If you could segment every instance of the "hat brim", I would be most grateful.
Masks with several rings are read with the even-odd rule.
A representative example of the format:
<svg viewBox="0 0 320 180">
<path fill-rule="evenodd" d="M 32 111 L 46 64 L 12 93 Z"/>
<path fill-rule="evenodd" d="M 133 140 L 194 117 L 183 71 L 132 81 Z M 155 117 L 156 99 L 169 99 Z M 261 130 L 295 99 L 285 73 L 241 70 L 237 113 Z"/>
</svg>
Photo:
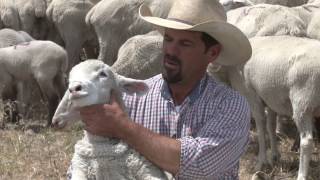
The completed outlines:
<svg viewBox="0 0 320 180">
<path fill-rule="evenodd" d="M 200 24 L 192 25 L 178 21 L 152 16 L 150 9 L 144 4 L 140 6 L 139 13 L 141 18 L 150 23 L 155 25 L 161 31 L 163 31 L 163 28 L 167 28 L 181 30 L 197 31 L 201 32 L 205 32 L 214 38 L 222 45 L 222 49 L 219 55 L 215 61 L 215 63 L 219 63 L 219 64 L 228 66 L 233 65 L 243 64 L 250 58 L 252 53 L 252 49 L 250 43 L 248 39 L 238 28 L 231 24 L 226 22 L 220 21 L 211 21 L 205 22 Z"/>
</svg>

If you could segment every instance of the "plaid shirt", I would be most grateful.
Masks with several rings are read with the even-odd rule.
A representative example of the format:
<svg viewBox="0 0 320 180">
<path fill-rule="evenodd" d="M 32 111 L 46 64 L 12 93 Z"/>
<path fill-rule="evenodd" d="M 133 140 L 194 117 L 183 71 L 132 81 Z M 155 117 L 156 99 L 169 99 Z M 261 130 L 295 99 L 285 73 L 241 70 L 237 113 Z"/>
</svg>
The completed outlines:
<svg viewBox="0 0 320 180">
<path fill-rule="evenodd" d="M 180 112 L 177 112 L 166 83 L 160 74 L 147 80 L 150 90 L 145 96 L 128 95 L 124 95 L 124 100 L 130 116 L 134 121 L 155 132 L 160 134 L 178 139 L 181 143 L 180 169 L 175 178 L 179 180 L 233 180 L 238 179 L 239 163 L 240 156 L 244 153 L 249 140 L 250 118 L 249 106 L 245 98 L 235 91 L 222 84 L 217 82 L 212 78 L 206 75 L 192 91 L 180 106 Z"/>
</svg>

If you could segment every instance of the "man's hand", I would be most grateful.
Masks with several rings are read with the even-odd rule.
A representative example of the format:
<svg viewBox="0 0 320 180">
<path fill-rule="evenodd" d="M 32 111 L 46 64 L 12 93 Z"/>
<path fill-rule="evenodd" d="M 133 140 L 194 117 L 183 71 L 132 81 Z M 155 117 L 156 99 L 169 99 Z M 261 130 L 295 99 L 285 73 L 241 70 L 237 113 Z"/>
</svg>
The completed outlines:
<svg viewBox="0 0 320 180">
<path fill-rule="evenodd" d="M 110 100 L 110 104 L 103 104 L 93 105 L 81 108 L 80 110 L 81 118 L 85 125 L 85 129 L 92 134 L 107 137 L 113 137 L 120 138 L 121 136 L 121 130 L 122 124 L 129 120 L 128 116 L 122 108 L 116 97 L 116 95 L 113 91 L 111 94 Z"/>
</svg>

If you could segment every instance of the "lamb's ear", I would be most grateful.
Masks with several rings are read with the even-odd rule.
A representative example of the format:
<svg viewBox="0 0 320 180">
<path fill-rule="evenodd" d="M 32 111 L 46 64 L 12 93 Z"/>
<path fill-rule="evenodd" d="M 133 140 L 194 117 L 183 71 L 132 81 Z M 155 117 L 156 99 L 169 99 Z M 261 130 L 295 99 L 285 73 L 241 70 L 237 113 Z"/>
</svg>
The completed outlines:
<svg viewBox="0 0 320 180">
<path fill-rule="evenodd" d="M 119 86 L 121 91 L 126 93 L 131 94 L 136 93 L 138 95 L 142 95 L 146 93 L 149 89 L 148 85 L 143 81 L 125 77 L 120 75 L 117 75 L 117 80 L 118 86 Z"/>
</svg>

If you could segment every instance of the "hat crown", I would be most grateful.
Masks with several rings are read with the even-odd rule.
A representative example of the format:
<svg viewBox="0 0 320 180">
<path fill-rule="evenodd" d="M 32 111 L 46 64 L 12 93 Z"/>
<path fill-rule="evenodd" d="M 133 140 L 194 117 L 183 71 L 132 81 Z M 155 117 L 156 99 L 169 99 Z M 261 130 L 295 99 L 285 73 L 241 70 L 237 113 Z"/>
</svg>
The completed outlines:
<svg viewBox="0 0 320 180">
<path fill-rule="evenodd" d="M 200 24 L 205 22 L 212 21 L 222 21 L 226 22 L 227 18 L 226 13 L 222 5 L 216 0 L 175 0 L 169 12 L 167 19 L 179 21 L 190 25 Z"/>
</svg>

